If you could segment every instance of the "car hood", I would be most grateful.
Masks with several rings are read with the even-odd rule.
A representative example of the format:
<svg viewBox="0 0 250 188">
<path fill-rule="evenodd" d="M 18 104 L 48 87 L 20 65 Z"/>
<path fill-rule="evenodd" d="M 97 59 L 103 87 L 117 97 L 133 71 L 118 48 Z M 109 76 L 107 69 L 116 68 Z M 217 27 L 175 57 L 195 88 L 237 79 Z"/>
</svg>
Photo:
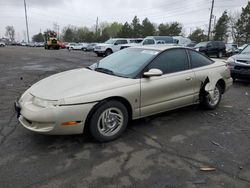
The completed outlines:
<svg viewBox="0 0 250 188">
<path fill-rule="evenodd" d="M 125 86 L 129 84 L 132 79 L 119 77 L 98 72 L 90 70 L 83 68 L 84 69 L 79 69 L 68 71 L 53 75 L 38 82 L 31 87 L 29 91 L 33 96 L 48 100 L 61 100 L 72 97 L 82 96 L 99 92 L 107 90 Z"/>
<path fill-rule="evenodd" d="M 142 44 L 140 43 L 127 43 L 129 44 L 124 44 L 120 46 L 127 46 L 131 47 L 136 46 L 142 46 Z"/>
<path fill-rule="evenodd" d="M 250 54 L 237 54 L 239 55 L 234 55 L 232 58 L 236 60 L 236 63 L 239 63 L 250 64 Z"/>
<path fill-rule="evenodd" d="M 111 44 L 101 43 L 95 46 L 99 46 L 102 47 L 111 46 Z"/>
</svg>

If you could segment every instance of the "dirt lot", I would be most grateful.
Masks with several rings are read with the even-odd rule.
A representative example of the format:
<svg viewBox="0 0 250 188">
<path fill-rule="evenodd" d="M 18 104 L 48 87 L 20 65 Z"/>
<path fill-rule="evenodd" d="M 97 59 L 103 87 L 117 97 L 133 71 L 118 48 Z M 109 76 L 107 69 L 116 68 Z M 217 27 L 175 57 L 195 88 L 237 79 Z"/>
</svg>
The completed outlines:
<svg viewBox="0 0 250 188">
<path fill-rule="evenodd" d="M 0 187 L 4 188 L 13 187 L 94 187 L 115 187 L 168 188 L 223 187 L 250 188 L 250 82 L 244 81 L 237 81 L 225 95 L 218 109 L 214 111 L 204 111 L 198 106 L 193 106 L 134 121 L 129 126 L 127 130 L 119 140 L 103 144 L 96 143 L 89 135 L 65 136 L 53 136 L 41 135 L 28 131 L 17 122 L 13 108 L 13 101 L 19 97 L 25 90 L 30 85 L 43 78 L 55 73 L 75 68 L 84 67 L 98 60 L 94 54 L 77 51 L 58 50 L 48 51 L 36 48 L 14 47 L 0 48 L 0 158 Z M 214 171 L 200 171 L 200 167 L 215 167 Z"/>
</svg>

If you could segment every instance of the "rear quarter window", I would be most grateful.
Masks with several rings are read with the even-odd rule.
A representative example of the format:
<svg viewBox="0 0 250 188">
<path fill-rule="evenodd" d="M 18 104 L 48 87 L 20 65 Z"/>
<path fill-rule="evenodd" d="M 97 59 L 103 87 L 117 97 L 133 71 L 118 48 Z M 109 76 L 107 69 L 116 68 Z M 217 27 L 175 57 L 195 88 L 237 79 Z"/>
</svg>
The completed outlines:
<svg viewBox="0 0 250 188">
<path fill-rule="evenodd" d="M 196 68 L 201 67 L 212 64 L 213 62 L 213 61 L 204 56 L 197 52 L 192 50 L 188 50 L 190 58 L 192 68 Z"/>
</svg>

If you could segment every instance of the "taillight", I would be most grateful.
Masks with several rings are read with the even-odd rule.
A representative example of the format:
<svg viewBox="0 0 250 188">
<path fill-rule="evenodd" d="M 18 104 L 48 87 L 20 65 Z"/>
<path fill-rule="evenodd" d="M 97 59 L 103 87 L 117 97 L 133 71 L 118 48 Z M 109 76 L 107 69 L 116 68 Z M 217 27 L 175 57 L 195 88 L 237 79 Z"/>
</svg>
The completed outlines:
<svg viewBox="0 0 250 188">
<path fill-rule="evenodd" d="M 228 64 L 226 65 L 229 70 L 233 69 L 235 67 L 232 65 Z"/>
</svg>

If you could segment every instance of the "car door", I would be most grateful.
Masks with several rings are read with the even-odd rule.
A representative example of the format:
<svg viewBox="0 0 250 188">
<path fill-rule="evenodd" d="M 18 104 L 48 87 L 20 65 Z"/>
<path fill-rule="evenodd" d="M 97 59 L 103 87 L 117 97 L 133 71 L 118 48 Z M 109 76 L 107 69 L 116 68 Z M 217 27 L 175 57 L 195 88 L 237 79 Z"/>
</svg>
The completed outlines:
<svg viewBox="0 0 250 188">
<path fill-rule="evenodd" d="M 117 40 L 114 44 L 113 48 L 113 52 L 119 51 L 121 47 L 121 45 L 126 44 L 129 42 L 126 40 Z"/>
<path fill-rule="evenodd" d="M 141 78 L 141 116 L 146 116 L 160 112 L 184 106 L 190 104 L 194 103 L 194 91 L 195 77 L 194 73 L 190 68 L 188 57 L 185 49 L 172 49 L 164 52 L 159 55 L 146 69 L 148 70 L 154 68 L 160 69 L 163 73 L 163 75 L 154 77 L 146 78 Z"/>
<path fill-rule="evenodd" d="M 209 42 L 207 45 L 207 53 L 208 57 L 209 55 L 213 55 L 214 53 L 214 46 L 212 42 Z"/>
</svg>

